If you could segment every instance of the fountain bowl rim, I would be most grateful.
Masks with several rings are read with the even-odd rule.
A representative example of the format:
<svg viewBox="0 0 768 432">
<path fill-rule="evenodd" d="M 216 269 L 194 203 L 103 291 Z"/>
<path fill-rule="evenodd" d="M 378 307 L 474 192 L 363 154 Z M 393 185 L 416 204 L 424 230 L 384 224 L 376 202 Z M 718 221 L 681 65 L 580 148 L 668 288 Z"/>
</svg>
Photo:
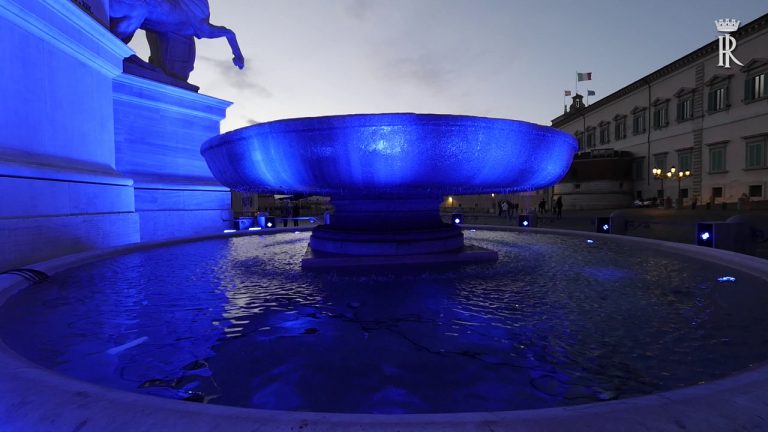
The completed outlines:
<svg viewBox="0 0 768 432">
<path fill-rule="evenodd" d="M 245 126 L 225 132 L 207 139 L 201 146 L 201 154 L 211 149 L 226 144 L 228 140 L 235 139 L 261 129 L 268 129 L 279 125 L 285 131 L 297 131 L 306 130 L 311 125 L 316 125 L 321 122 L 326 124 L 325 128 L 335 128 L 327 123 L 339 122 L 350 119 L 368 119 L 372 121 L 376 119 L 390 118 L 402 121 L 415 118 L 425 122 L 430 121 L 434 122 L 454 120 L 452 123 L 485 122 L 510 126 L 514 125 L 536 129 L 555 135 L 566 136 L 572 138 L 575 145 L 575 138 L 569 133 L 553 127 L 527 121 L 497 117 L 460 114 L 440 113 L 394 112 L 382 112 L 378 113 L 354 113 L 296 117 L 277 119 Z M 380 126 L 380 124 L 371 123 L 364 126 Z"/>
<path fill-rule="evenodd" d="M 551 186 L 566 174 L 578 149 L 578 142 L 572 134 L 553 127 L 519 120 L 455 114 L 413 113 L 361 113 L 280 119 L 244 127 L 211 137 L 201 145 L 200 152 L 214 176 L 230 189 L 251 193 L 307 193 L 332 196 L 344 193 L 361 195 L 374 192 L 388 196 L 435 196 L 525 191 Z M 537 163 L 542 164 L 535 170 L 530 167 Z M 439 181 L 434 178 L 450 172 Z M 421 145 L 425 141 L 435 145 Z"/>
</svg>

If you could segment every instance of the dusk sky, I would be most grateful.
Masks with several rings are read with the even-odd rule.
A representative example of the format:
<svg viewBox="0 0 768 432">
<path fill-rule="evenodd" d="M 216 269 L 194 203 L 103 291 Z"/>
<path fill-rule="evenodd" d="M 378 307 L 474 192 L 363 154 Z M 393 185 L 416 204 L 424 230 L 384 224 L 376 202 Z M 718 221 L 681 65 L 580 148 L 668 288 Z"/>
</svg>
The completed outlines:
<svg viewBox="0 0 768 432">
<path fill-rule="evenodd" d="M 735 17 L 744 24 L 768 12 L 767 0 L 653 0 L 634 2 L 607 0 L 546 0 L 539 1 L 485 0 L 210 0 L 211 22 L 235 30 L 247 63 L 243 72 L 233 66 L 226 39 L 197 41 L 198 58 L 190 82 L 200 86 L 202 93 L 235 102 L 222 126 L 223 132 L 254 123 L 286 118 L 351 113 L 408 112 L 462 114 L 518 119 L 547 125 L 563 111 L 563 90 L 575 90 L 575 72 L 593 72 L 593 80 L 579 83 L 579 91 L 595 90 L 591 103 L 717 38 L 714 19 Z M 146 42 L 141 34 L 130 44 L 146 60 Z"/>
</svg>

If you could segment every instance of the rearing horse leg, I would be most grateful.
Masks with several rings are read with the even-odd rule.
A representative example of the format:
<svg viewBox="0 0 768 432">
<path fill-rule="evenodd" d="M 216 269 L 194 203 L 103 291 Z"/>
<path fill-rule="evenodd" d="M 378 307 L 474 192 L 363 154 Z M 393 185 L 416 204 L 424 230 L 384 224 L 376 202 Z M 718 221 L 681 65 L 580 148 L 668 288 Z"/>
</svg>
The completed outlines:
<svg viewBox="0 0 768 432">
<path fill-rule="evenodd" d="M 137 9 L 126 15 L 118 17 L 112 17 L 110 20 L 110 31 L 124 42 L 126 43 L 130 42 L 136 32 L 147 17 L 147 11 L 145 10 Z"/>
<path fill-rule="evenodd" d="M 244 68 L 245 60 L 240 49 L 234 32 L 226 27 L 213 25 L 209 23 L 204 23 L 204 24 L 196 28 L 197 37 L 213 39 L 221 37 L 226 37 L 233 54 L 233 62 L 238 68 L 242 69 Z"/>
</svg>

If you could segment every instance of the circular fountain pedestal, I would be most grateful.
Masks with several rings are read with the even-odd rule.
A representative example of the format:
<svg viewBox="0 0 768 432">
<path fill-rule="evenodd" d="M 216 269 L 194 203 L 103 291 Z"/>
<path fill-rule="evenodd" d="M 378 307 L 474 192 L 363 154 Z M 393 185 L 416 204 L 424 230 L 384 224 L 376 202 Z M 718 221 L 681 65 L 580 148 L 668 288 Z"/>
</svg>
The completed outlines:
<svg viewBox="0 0 768 432">
<path fill-rule="evenodd" d="M 312 233 L 307 254 L 302 261 L 302 267 L 307 269 L 320 268 L 354 267 L 380 265 L 438 264 L 442 263 L 458 264 L 498 260 L 497 252 L 477 247 L 465 247 L 461 227 L 442 222 L 439 212 L 440 197 L 379 197 L 375 199 L 357 196 L 343 196 L 332 199 L 335 211 L 330 224 L 316 227 Z"/>
</svg>

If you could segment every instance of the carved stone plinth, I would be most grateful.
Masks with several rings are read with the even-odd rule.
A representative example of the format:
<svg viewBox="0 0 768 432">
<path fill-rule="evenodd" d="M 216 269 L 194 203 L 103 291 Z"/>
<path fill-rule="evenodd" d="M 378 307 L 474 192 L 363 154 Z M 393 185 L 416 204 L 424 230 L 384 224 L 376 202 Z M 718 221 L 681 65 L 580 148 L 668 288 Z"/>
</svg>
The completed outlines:
<svg viewBox="0 0 768 432">
<path fill-rule="evenodd" d="M 134 179 L 136 212 L 139 216 L 141 242 L 220 232 L 227 228 L 231 217 L 229 190 L 214 179 L 199 152 L 200 146 L 206 139 L 219 133 L 219 126 L 229 102 L 127 74 L 123 74 L 116 79 L 114 86 L 115 134 L 116 167 L 122 174 Z"/>
<path fill-rule="evenodd" d="M 0 51 L 7 57 L 0 69 L 0 209 L 0 272 L 59 256 L 92 249 L 114 246 L 138 241 L 138 219 L 134 212 L 133 180 L 115 170 L 114 129 L 112 102 L 112 79 L 122 72 L 122 60 L 132 51 L 112 36 L 106 28 L 69 1 L 37 0 L 2 0 L 0 4 Z"/>
</svg>

